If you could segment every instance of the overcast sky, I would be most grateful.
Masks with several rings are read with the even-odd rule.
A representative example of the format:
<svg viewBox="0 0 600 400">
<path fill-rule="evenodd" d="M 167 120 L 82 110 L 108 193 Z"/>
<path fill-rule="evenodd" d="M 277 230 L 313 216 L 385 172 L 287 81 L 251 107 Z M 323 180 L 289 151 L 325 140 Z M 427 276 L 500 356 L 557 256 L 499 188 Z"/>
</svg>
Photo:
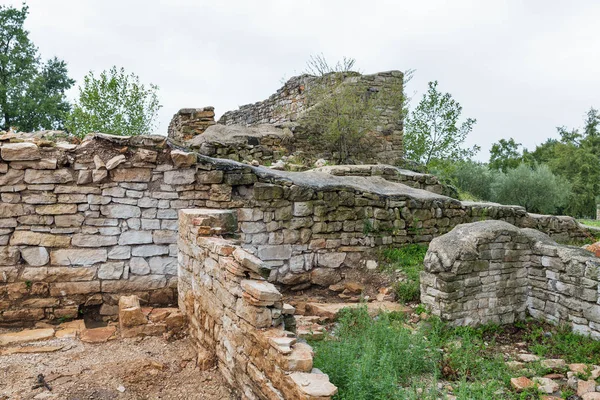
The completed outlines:
<svg viewBox="0 0 600 400">
<path fill-rule="evenodd" d="M 545 0 L 500 1 L 354 0 L 301 1 L 153 0 L 29 0 L 30 14 L 25 26 L 44 58 L 56 56 L 67 61 L 71 76 L 79 82 L 89 70 L 100 71 L 116 65 L 139 75 L 143 82 L 157 83 L 162 106 L 158 132 L 165 134 L 172 115 L 180 108 L 214 105 L 218 116 L 241 105 L 265 99 L 281 86 L 282 80 L 302 71 L 310 54 L 323 53 L 331 62 L 346 56 L 355 58 L 360 72 L 369 73 L 394 69 L 416 71 L 408 89 L 415 104 L 424 93 L 428 81 L 438 80 L 440 89 L 451 93 L 463 107 L 463 115 L 478 119 L 468 144 L 479 144 L 483 150 L 478 158 L 486 160 L 492 143 L 501 138 L 514 137 L 530 149 L 550 137 L 556 137 L 556 126 L 580 127 L 590 105 L 600 108 L 600 30 L 598 26 L 600 1 L 563 1 Z M 4 2 L 20 7 L 21 0 Z M 74 88 L 69 94 L 72 99 L 78 93 Z"/>
</svg>

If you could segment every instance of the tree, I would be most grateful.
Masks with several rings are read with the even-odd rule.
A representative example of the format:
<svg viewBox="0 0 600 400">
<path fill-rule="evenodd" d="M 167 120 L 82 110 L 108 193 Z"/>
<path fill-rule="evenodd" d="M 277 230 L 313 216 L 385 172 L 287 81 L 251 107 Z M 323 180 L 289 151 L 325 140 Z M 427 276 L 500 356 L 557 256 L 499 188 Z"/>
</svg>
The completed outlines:
<svg viewBox="0 0 600 400">
<path fill-rule="evenodd" d="M 516 168 L 523 160 L 523 156 L 519 150 L 521 143 L 516 143 L 514 139 L 510 138 L 510 140 L 500 139 L 498 143 L 494 143 L 490 151 L 489 169 L 499 170 L 506 172 L 510 169 Z"/>
<path fill-rule="evenodd" d="M 492 186 L 493 200 L 505 204 L 512 204 L 524 206 L 529 212 L 535 212 L 547 214 L 552 214 L 561 209 L 566 205 L 570 194 L 570 186 L 566 179 L 554 175 L 548 166 L 544 165 L 538 165 L 533 168 L 523 163 L 518 166 L 518 167 L 498 176 Z"/>
<path fill-rule="evenodd" d="M 354 70 L 355 59 L 346 58 L 332 66 L 322 55 L 310 57 L 305 72 L 312 78 L 306 92 L 308 110 L 302 115 L 302 124 L 316 148 L 328 150 L 336 163 L 354 163 L 356 158 L 367 159 L 376 147 L 379 139 L 370 134 L 376 131 L 383 111 L 391 113 L 401 109 L 403 95 L 402 90 L 402 79 L 388 85 L 384 94 L 370 87 L 364 80 L 360 79 L 360 73 Z M 398 115 L 390 115 L 389 120 L 395 120 L 400 127 L 403 116 L 402 112 L 398 111 Z"/>
<path fill-rule="evenodd" d="M 440 93 L 437 88 L 438 81 L 429 82 L 427 92 L 408 118 L 404 138 L 405 151 L 408 158 L 428 166 L 433 162 L 444 161 L 456 161 L 471 158 L 479 149 L 478 145 L 469 149 L 461 147 L 477 120 L 468 117 L 464 122 L 459 123 L 462 111 L 460 104 L 454 100 L 449 93 Z"/>
<path fill-rule="evenodd" d="M 23 131 L 30 131 L 42 129 L 61 129 L 70 108 L 64 92 L 74 85 L 74 80 L 68 78 L 66 63 L 56 58 L 51 59 L 42 65 L 38 50 L 30 40 L 27 31 L 22 28 L 28 14 L 28 7 L 24 4 L 20 10 L 9 6 L 0 6 L 0 128 L 6 130 L 13 126 Z"/>
<path fill-rule="evenodd" d="M 114 66 L 108 71 L 103 71 L 97 78 L 91 70 L 84 78 L 83 85 L 79 87 L 79 96 L 68 119 L 67 127 L 70 132 L 81 137 L 91 132 L 99 132 L 120 135 L 134 135 L 151 133 L 156 126 L 157 114 L 161 106 L 158 99 L 158 86 L 151 84 L 147 87 L 139 82 L 139 77 L 132 73 L 126 74 L 124 68 L 118 69 Z"/>
</svg>

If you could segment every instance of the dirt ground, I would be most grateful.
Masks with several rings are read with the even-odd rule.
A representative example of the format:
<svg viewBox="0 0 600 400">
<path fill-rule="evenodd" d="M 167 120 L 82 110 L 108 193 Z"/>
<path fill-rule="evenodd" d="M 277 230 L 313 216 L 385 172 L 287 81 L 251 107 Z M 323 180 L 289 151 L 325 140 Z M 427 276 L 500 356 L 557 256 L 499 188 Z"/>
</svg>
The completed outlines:
<svg viewBox="0 0 600 400">
<path fill-rule="evenodd" d="M 91 400 L 170 399 L 236 400 L 217 370 L 201 371 L 195 366 L 196 358 L 195 350 L 187 338 L 172 342 L 168 342 L 160 337 L 144 337 L 146 338 L 118 339 L 100 344 L 88 344 L 74 338 L 55 339 L 27 344 L 27 346 L 64 346 L 60 351 L 48 353 L 0 355 L 0 400 L 41 399 Z M 42 387 L 34 389 L 39 374 L 43 374 L 52 391 Z"/>
</svg>

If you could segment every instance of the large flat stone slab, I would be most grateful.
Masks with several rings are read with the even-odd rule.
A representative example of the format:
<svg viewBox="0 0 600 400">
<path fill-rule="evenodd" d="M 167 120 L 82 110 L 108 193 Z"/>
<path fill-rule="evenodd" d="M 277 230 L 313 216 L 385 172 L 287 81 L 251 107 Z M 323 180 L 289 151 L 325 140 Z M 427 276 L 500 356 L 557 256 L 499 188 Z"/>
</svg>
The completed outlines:
<svg viewBox="0 0 600 400">
<path fill-rule="evenodd" d="M 17 332 L 11 332 L 5 333 L 0 335 L 0 346 L 5 346 L 11 344 L 23 343 L 42 340 L 46 340 L 52 338 L 54 335 L 54 330 L 50 328 L 40 329 L 25 330 Z"/>
</svg>

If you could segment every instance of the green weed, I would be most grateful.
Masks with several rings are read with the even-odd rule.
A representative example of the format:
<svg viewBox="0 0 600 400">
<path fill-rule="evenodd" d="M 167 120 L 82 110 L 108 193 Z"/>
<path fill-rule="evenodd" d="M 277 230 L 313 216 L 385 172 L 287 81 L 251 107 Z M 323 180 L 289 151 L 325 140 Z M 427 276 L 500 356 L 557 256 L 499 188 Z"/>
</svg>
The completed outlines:
<svg viewBox="0 0 600 400">
<path fill-rule="evenodd" d="M 419 277 L 420 273 L 423 269 L 423 261 L 427 250 L 427 246 L 411 244 L 400 248 L 392 248 L 385 251 L 383 255 L 385 262 L 381 264 L 383 270 L 391 271 L 400 270 L 407 277 L 402 281 L 397 282 L 395 286 L 395 291 L 398 299 L 403 302 L 418 301 L 420 296 L 420 282 Z"/>
</svg>

